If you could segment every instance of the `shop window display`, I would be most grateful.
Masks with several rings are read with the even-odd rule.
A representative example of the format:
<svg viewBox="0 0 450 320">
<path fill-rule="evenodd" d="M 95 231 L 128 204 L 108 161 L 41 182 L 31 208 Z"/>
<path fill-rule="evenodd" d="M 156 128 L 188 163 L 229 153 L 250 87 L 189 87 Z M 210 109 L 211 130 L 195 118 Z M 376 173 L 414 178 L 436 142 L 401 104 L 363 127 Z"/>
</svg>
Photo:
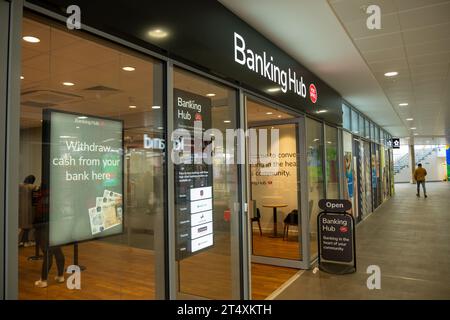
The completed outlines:
<svg viewBox="0 0 450 320">
<path fill-rule="evenodd" d="M 20 185 L 20 221 L 21 237 L 19 245 L 19 299 L 154 299 L 162 295 L 162 278 L 165 200 L 165 150 L 148 141 L 163 141 L 165 133 L 162 84 L 163 80 L 163 66 L 161 62 L 107 43 L 83 33 L 71 33 L 62 27 L 36 17 L 30 17 L 23 20 L 23 36 L 33 36 L 41 41 L 32 43 L 22 40 L 22 63 L 19 172 L 22 179 L 33 176 Z M 79 282 L 74 288 L 67 282 L 73 271 L 81 271 Z"/>
</svg>

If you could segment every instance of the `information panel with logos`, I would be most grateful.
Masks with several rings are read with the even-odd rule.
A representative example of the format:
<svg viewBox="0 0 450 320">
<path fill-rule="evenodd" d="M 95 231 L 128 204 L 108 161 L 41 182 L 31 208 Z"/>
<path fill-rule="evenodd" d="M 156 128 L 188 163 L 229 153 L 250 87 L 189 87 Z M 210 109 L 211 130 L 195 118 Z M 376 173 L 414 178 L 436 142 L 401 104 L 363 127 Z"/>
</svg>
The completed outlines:
<svg viewBox="0 0 450 320">
<path fill-rule="evenodd" d="M 205 97 L 174 88 L 174 129 L 173 142 L 174 146 L 175 194 L 177 249 L 177 260 L 181 260 L 208 248 L 214 245 L 213 213 L 213 176 L 212 165 L 206 162 L 204 150 L 208 148 L 211 141 L 204 142 L 203 136 L 205 131 L 211 128 L 211 100 Z"/>
<path fill-rule="evenodd" d="M 75 114 L 46 109 L 44 113 L 43 128 L 43 179 L 42 190 L 43 194 L 48 196 L 48 219 L 49 245 L 54 246 L 63 245 L 122 233 L 124 216 L 123 203 L 123 121 L 108 119 L 82 114 Z"/>
</svg>

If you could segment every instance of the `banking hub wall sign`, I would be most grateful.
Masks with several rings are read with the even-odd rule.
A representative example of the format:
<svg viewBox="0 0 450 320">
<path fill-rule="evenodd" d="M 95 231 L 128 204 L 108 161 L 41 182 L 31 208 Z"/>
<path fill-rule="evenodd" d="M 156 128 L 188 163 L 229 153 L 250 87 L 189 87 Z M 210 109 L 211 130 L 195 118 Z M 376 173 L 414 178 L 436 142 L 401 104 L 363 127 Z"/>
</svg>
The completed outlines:
<svg viewBox="0 0 450 320">
<path fill-rule="evenodd" d="M 291 67 L 285 68 L 280 67 L 275 59 L 265 51 L 259 52 L 247 46 L 247 44 L 244 37 L 234 31 L 234 61 L 250 70 L 271 81 L 277 85 L 283 93 L 292 92 L 305 99 L 308 97 L 314 105 L 318 99 L 318 91 L 314 83 L 305 83 L 303 76 L 296 73 Z"/>
</svg>

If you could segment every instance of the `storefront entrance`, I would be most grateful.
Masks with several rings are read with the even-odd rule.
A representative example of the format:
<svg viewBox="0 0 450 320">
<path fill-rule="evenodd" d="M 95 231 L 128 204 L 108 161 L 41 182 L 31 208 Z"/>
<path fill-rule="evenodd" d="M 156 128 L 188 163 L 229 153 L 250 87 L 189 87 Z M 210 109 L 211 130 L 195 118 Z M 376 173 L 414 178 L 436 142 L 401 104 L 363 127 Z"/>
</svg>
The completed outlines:
<svg viewBox="0 0 450 320">
<path fill-rule="evenodd" d="M 302 133 L 304 129 L 304 118 L 286 110 L 254 97 L 248 96 L 245 99 L 247 143 L 247 183 L 249 238 L 251 254 L 251 271 L 252 295 L 254 299 L 265 298 L 296 273 L 301 268 L 305 267 L 306 245 L 316 246 L 316 244 L 305 239 L 308 232 L 307 224 L 301 222 L 309 220 L 309 210 L 312 206 L 305 205 L 306 200 L 302 198 L 302 180 L 306 177 L 301 168 L 306 168 L 305 154 L 301 152 L 303 147 Z M 263 269 L 271 278 L 260 276 L 258 271 Z"/>
</svg>

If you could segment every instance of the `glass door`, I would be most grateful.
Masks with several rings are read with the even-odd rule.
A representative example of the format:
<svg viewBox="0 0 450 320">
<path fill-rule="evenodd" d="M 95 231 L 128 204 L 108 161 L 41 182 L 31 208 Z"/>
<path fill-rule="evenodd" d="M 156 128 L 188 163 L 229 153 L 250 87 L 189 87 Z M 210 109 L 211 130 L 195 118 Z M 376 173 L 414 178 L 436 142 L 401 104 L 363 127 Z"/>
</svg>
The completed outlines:
<svg viewBox="0 0 450 320">
<path fill-rule="evenodd" d="M 238 144 L 234 134 L 238 125 L 237 98 L 237 90 L 180 68 L 173 67 L 173 88 L 170 92 L 172 105 L 168 117 L 171 143 L 169 145 L 170 152 L 169 181 L 173 199 L 169 199 L 169 214 L 173 220 L 170 226 L 172 243 L 171 247 L 175 249 L 172 258 L 174 268 L 171 271 L 171 292 L 175 292 L 173 298 L 182 299 L 202 298 L 227 300 L 243 298 L 242 287 L 242 241 L 240 240 L 241 210 L 239 174 Z"/>
<path fill-rule="evenodd" d="M 306 257 L 304 236 L 307 228 L 304 222 L 307 215 L 300 191 L 302 178 L 301 163 L 306 169 L 306 165 L 302 158 L 302 148 L 301 135 L 303 119 L 278 107 L 253 97 L 246 97 L 247 151 L 247 162 L 248 218 L 249 230 L 251 242 L 251 262 L 262 264 L 297 268 L 301 268 Z"/>
</svg>

